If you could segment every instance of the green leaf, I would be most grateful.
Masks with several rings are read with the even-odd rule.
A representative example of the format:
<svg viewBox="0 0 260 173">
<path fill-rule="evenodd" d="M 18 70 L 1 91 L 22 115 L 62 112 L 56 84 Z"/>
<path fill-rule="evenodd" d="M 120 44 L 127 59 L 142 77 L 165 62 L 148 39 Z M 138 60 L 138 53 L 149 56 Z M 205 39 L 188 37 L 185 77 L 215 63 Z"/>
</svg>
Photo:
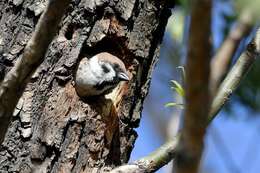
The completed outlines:
<svg viewBox="0 0 260 173">
<path fill-rule="evenodd" d="M 185 93 L 183 88 L 177 81 L 173 80 L 171 80 L 171 81 L 173 85 L 174 86 L 170 88 L 173 89 L 182 97 L 184 97 Z"/>
<path fill-rule="evenodd" d="M 182 109 L 184 108 L 184 104 L 180 103 L 177 103 L 171 102 L 166 104 L 165 103 L 165 107 L 178 107 Z"/>
</svg>

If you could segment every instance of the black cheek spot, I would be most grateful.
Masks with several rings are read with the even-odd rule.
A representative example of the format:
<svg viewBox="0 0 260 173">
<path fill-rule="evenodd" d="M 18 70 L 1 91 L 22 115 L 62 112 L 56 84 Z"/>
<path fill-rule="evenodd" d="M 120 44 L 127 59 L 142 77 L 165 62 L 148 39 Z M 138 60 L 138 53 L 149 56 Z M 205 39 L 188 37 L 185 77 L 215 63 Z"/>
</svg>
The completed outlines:
<svg viewBox="0 0 260 173">
<path fill-rule="evenodd" d="M 105 65 L 103 65 L 101 66 L 104 72 L 106 73 L 110 72 L 110 69 Z"/>
<path fill-rule="evenodd" d="M 97 90 L 104 90 L 102 89 L 107 88 L 111 89 L 112 87 L 112 89 L 116 87 L 116 86 L 120 81 L 118 79 L 114 79 L 111 81 L 105 81 L 94 86 Z"/>
<path fill-rule="evenodd" d="M 96 88 L 98 90 L 103 90 L 106 84 L 106 83 L 103 82 L 103 83 L 95 85 L 94 88 Z"/>
</svg>

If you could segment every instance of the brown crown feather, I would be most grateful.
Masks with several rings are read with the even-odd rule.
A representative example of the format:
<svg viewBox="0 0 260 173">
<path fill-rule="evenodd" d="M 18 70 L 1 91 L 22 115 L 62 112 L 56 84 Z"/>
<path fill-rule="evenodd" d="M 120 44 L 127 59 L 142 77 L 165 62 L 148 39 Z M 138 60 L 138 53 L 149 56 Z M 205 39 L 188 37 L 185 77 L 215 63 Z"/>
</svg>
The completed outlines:
<svg viewBox="0 0 260 173">
<path fill-rule="evenodd" d="M 122 70 L 126 73 L 127 71 L 125 66 L 123 62 L 117 57 L 107 52 L 103 52 L 101 53 L 100 53 L 96 55 L 99 60 L 104 62 L 109 61 L 107 62 L 118 64 Z"/>
</svg>

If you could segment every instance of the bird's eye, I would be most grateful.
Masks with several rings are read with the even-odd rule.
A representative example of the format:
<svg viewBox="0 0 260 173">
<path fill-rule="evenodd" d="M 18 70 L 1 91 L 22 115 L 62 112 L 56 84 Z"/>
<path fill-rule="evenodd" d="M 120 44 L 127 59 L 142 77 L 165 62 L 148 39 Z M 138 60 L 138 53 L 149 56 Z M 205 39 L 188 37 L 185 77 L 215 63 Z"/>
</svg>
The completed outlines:
<svg viewBox="0 0 260 173">
<path fill-rule="evenodd" d="M 104 72 L 106 73 L 110 72 L 110 70 L 107 66 L 103 64 L 102 66 L 101 66 Z"/>
<path fill-rule="evenodd" d="M 118 64 L 114 64 L 114 68 L 116 69 L 120 68 Z"/>
</svg>

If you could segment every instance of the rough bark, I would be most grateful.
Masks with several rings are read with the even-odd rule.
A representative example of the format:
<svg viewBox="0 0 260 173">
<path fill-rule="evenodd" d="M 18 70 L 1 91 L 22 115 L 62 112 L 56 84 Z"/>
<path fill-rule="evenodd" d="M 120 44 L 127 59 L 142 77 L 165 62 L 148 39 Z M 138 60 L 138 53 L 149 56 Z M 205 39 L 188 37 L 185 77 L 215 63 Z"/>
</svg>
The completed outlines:
<svg viewBox="0 0 260 173">
<path fill-rule="evenodd" d="M 41 64 L 44 61 L 45 55 L 51 42 L 56 34 L 59 24 L 66 10 L 69 5 L 70 0 L 52 0 L 46 7 L 37 24 L 34 32 L 31 38 L 26 45 L 24 49 L 22 57 L 19 58 L 12 69 L 7 73 L 3 80 L 0 84 L 0 143 L 2 143 L 4 139 L 9 124 L 15 108 L 27 84 L 36 70 Z"/>
<path fill-rule="evenodd" d="M 151 77 L 151 73 L 158 58 L 160 44 L 170 11 L 171 4 L 165 1 L 139 0 L 124 1 L 120 0 L 98 0 L 94 1 L 80 0 L 71 3 L 61 24 L 60 29 L 50 47 L 44 62 L 37 70 L 32 77 L 17 105 L 14 116 L 0 150 L 0 172 L 18 172 L 22 173 L 33 172 L 101 172 L 108 171 L 112 168 L 127 162 L 134 145 L 137 135 L 134 128 L 139 126 L 143 101 L 148 91 Z M 33 0 L 5 0 L 0 2 L 0 31 L 0 82 L 11 68 L 18 58 L 23 54 L 24 48 L 34 29 L 38 19 L 46 5 L 47 1 Z M 77 64 L 82 57 L 90 57 L 94 54 L 105 51 L 109 52 L 119 57 L 124 61 L 131 76 L 131 81 L 127 84 L 122 84 L 109 95 L 105 97 L 100 97 L 93 99 L 83 99 L 78 97 L 73 86 L 73 78 Z"/>
</svg>

